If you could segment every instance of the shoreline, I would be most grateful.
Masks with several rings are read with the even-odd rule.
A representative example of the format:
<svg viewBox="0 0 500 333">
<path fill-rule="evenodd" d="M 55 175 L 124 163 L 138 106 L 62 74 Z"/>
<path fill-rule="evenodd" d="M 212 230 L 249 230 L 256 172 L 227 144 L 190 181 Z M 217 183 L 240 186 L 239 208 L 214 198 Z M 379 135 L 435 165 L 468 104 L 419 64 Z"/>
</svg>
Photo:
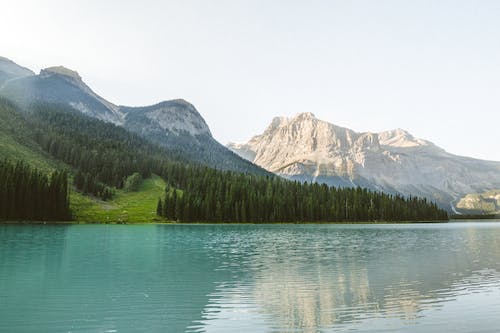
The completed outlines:
<svg viewBox="0 0 500 333">
<path fill-rule="evenodd" d="M 157 221 L 151 222 L 99 222 L 77 221 L 0 221 L 0 225 L 4 224 L 7 225 L 302 225 L 310 225 L 314 224 L 319 225 L 344 225 L 353 224 L 364 225 L 403 224 L 444 224 L 452 222 L 465 222 L 469 221 L 465 219 L 463 220 L 424 221 L 348 221 L 326 222 L 221 222 L 207 221 L 185 222 L 179 222 L 169 221 L 161 222 Z M 491 220 L 481 220 L 483 221 L 500 222 L 500 219 L 493 219 Z"/>
</svg>

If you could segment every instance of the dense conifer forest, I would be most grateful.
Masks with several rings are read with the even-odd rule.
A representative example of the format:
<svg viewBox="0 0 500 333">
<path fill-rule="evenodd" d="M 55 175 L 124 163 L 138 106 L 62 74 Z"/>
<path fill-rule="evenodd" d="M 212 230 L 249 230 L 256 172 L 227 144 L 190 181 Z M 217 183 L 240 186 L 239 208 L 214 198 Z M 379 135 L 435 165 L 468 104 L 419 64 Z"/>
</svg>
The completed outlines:
<svg viewBox="0 0 500 333">
<path fill-rule="evenodd" d="M 39 106 L 31 115 L 29 121 L 35 129 L 34 136 L 36 142 L 53 157 L 73 167 L 75 171 L 74 184 L 76 188 L 84 193 L 94 195 L 106 200 L 112 197 L 114 188 L 120 189 L 124 187 L 127 177 L 137 172 L 144 178 L 149 177 L 152 173 L 161 174 L 168 161 L 183 161 L 178 153 L 165 150 L 149 143 L 140 137 L 112 124 L 106 123 L 82 115 L 74 111 L 56 107 Z"/>
<path fill-rule="evenodd" d="M 134 178 L 147 178 L 154 174 L 161 176 L 168 184 L 164 197 L 159 200 L 157 214 L 169 220 L 178 221 L 251 222 L 320 222 L 343 221 L 415 221 L 447 219 L 447 213 L 425 199 L 409 198 L 350 188 L 340 189 L 317 184 L 304 184 L 283 179 L 273 175 L 256 175 L 217 170 L 185 160 L 178 152 L 159 147 L 120 127 L 87 117 L 75 111 L 51 106 L 39 106 L 25 116 L 27 127 L 32 129 L 29 135 L 42 149 L 56 160 L 61 161 L 73 169 L 73 186 L 83 193 L 97 196 L 104 200 L 112 199 L 115 189 L 123 189 Z M 17 207 L 22 202 L 29 202 L 31 219 L 67 216 L 68 197 L 60 197 L 64 187 L 67 191 L 66 173 L 54 173 L 50 179 L 22 165 L 14 166 L 4 163 L 4 172 L 21 174 L 22 182 L 15 181 L 16 186 L 13 191 L 13 176 L 1 179 L 10 182 L 9 192 L 2 192 L 4 206 Z M 52 196 L 45 196 L 43 200 L 50 200 L 50 204 L 41 205 L 27 194 L 29 188 L 37 189 L 32 193 L 50 192 Z M 9 208 L 5 216 L 12 219 L 21 218 L 17 208 Z M 60 192 L 53 190 L 54 186 L 60 188 Z M 36 184 L 44 184 L 39 190 Z"/>
<path fill-rule="evenodd" d="M 157 213 L 170 220 L 187 221 L 264 222 L 300 222 L 369 221 L 412 221 L 447 220 L 447 213 L 425 199 L 410 198 L 373 192 L 360 188 L 355 189 L 347 188 L 340 189 L 324 185 L 293 182 L 277 177 L 263 177 L 219 171 L 206 168 L 174 168 L 167 169 L 164 175 L 167 180 L 178 180 L 171 186 L 166 188 L 165 198 L 158 201 Z"/>
<path fill-rule="evenodd" d="M 69 208 L 68 176 L 66 172 L 55 171 L 49 176 L 34 168 L 32 168 L 21 162 L 15 164 L 4 160 L 0 162 L 0 219 L 21 220 L 67 220 L 71 218 Z"/>
</svg>

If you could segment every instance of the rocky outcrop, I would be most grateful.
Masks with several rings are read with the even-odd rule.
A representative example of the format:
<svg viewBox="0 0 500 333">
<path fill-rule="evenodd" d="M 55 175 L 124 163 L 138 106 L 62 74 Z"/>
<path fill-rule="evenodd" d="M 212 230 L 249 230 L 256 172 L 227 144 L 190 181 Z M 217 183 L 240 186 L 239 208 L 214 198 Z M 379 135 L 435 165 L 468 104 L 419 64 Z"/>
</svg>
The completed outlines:
<svg viewBox="0 0 500 333">
<path fill-rule="evenodd" d="M 457 204 L 457 208 L 462 212 L 469 214 L 500 214 L 500 190 L 493 190 L 480 194 L 469 194 L 460 199 Z"/>
<path fill-rule="evenodd" d="M 159 130 L 168 132 L 174 135 L 179 135 L 186 134 L 194 136 L 199 135 L 206 135 L 211 136 L 210 129 L 202 117 L 193 105 L 182 99 L 166 101 L 152 106 L 142 107 L 120 107 L 120 111 L 125 114 L 126 122 L 129 127 L 138 118 L 150 121 L 150 126 L 143 126 L 142 129 L 145 132 Z"/>
</svg>

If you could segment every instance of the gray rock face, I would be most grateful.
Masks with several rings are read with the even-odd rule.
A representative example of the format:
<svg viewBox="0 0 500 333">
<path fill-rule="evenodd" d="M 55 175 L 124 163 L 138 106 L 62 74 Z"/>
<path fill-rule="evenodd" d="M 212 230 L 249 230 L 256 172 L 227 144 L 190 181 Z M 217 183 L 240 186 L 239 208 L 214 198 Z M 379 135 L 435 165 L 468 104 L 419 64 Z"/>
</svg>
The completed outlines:
<svg viewBox="0 0 500 333">
<path fill-rule="evenodd" d="M 455 200 L 469 193 L 476 193 L 500 187 L 500 163 L 480 160 L 452 155 L 428 141 L 416 138 L 409 133 L 400 129 L 379 133 L 360 133 L 319 120 L 312 113 L 304 113 L 292 118 L 275 118 L 263 134 L 254 137 L 246 144 L 228 144 L 229 148 L 241 156 L 270 171 L 285 177 L 302 181 L 315 181 L 337 186 L 360 186 L 399 194 L 424 196 L 437 202 L 442 206 L 452 210 Z"/>
<path fill-rule="evenodd" d="M 212 136 L 208 126 L 202 117 L 193 105 L 182 99 L 167 101 L 151 106 L 143 107 L 120 107 L 120 111 L 125 115 L 125 123 L 130 125 L 135 123 L 139 119 L 141 123 L 149 121 L 149 126 L 142 127 L 143 132 L 158 131 L 165 131 L 175 135 L 181 135 L 186 134 L 194 136 L 201 135 L 205 135 Z"/>
<path fill-rule="evenodd" d="M 144 107 L 129 107 L 121 106 L 119 110 L 124 114 L 124 128 L 143 136 L 151 141 L 169 149 L 178 152 L 180 156 L 212 167 L 228 170 L 266 174 L 266 171 L 235 154 L 219 143 L 212 137 L 209 127 L 194 106 L 184 100 L 179 99 L 159 103 L 155 105 Z"/>
<path fill-rule="evenodd" d="M 468 214 L 500 214 L 500 190 L 494 190 L 479 194 L 469 194 L 460 199 L 457 204 L 457 207 L 459 210 Z"/>
</svg>

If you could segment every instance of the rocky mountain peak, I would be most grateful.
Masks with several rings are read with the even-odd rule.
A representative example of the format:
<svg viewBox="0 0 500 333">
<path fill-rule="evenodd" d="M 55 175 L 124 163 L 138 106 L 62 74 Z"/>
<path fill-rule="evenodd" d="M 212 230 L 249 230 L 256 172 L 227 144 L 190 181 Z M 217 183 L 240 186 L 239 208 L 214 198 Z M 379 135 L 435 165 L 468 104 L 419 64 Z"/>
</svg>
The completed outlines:
<svg viewBox="0 0 500 333">
<path fill-rule="evenodd" d="M 248 142 L 243 144 L 230 144 L 229 148 L 241 156 L 270 171 L 294 180 L 320 182 L 336 186 L 359 186 L 395 193 L 424 196 L 438 202 L 444 207 L 449 207 L 459 197 L 467 193 L 477 193 L 479 189 L 500 188 L 500 163 L 492 163 L 456 156 L 448 153 L 428 141 L 416 138 L 406 130 L 396 129 L 380 133 L 360 132 L 337 126 L 316 118 L 310 113 L 303 113 L 291 118 L 275 118 L 271 124 L 263 134 L 255 136 Z"/>
<path fill-rule="evenodd" d="M 43 89 L 41 95 L 45 101 L 55 101 L 60 104 L 66 104 L 79 111 L 85 114 L 99 119 L 104 121 L 113 123 L 120 126 L 123 122 L 124 115 L 119 111 L 119 107 L 106 100 L 94 92 L 91 88 L 87 86 L 80 75 L 75 71 L 62 66 L 55 66 L 42 69 L 37 77 L 37 84 Z M 44 90 L 46 82 L 51 82 L 59 88 L 55 91 L 51 90 Z"/>
<path fill-rule="evenodd" d="M 285 117 L 274 117 L 269 125 L 265 130 L 264 133 L 272 133 L 279 128 L 282 124 L 286 122 L 287 118 Z"/>
<path fill-rule="evenodd" d="M 82 82 L 82 79 L 78 72 L 74 71 L 63 66 L 55 66 L 53 67 L 49 67 L 41 70 L 40 73 L 40 77 L 47 77 L 53 75 L 59 75 L 72 79 L 76 81 Z"/>
<path fill-rule="evenodd" d="M 184 99 L 180 98 L 171 100 L 167 101 L 164 101 L 158 104 L 175 104 L 184 106 L 190 108 L 195 109 L 194 105 Z"/>
<path fill-rule="evenodd" d="M 382 132 L 378 134 L 379 140 L 381 145 L 389 146 L 394 147 L 403 147 L 407 148 L 411 147 L 432 146 L 434 145 L 427 141 L 420 139 L 416 138 L 411 134 L 407 131 L 399 128 L 398 129 Z"/>
<path fill-rule="evenodd" d="M 321 128 L 334 126 L 339 129 L 343 129 L 318 119 L 312 112 L 306 112 L 300 113 L 292 117 L 275 117 L 267 128 L 266 127 L 265 133 L 271 133 L 278 130 L 283 131 L 292 131 L 294 136 L 299 135 L 301 131 L 303 134 L 307 134 L 312 131 L 316 131 L 319 126 Z"/>
<path fill-rule="evenodd" d="M 154 126 L 159 126 L 164 131 L 177 135 L 185 133 L 195 136 L 198 135 L 207 135 L 212 136 L 208 126 L 200 114 L 192 104 L 182 99 L 176 99 L 174 100 L 164 101 L 154 105 L 145 107 L 121 107 L 120 110 L 125 113 L 128 122 L 132 122 L 143 117 L 153 122 Z M 149 128 L 152 132 L 155 128 Z"/>
<path fill-rule="evenodd" d="M 307 120 L 317 119 L 315 115 L 311 112 L 304 112 L 296 115 L 293 119 L 294 120 L 300 121 Z"/>
</svg>

